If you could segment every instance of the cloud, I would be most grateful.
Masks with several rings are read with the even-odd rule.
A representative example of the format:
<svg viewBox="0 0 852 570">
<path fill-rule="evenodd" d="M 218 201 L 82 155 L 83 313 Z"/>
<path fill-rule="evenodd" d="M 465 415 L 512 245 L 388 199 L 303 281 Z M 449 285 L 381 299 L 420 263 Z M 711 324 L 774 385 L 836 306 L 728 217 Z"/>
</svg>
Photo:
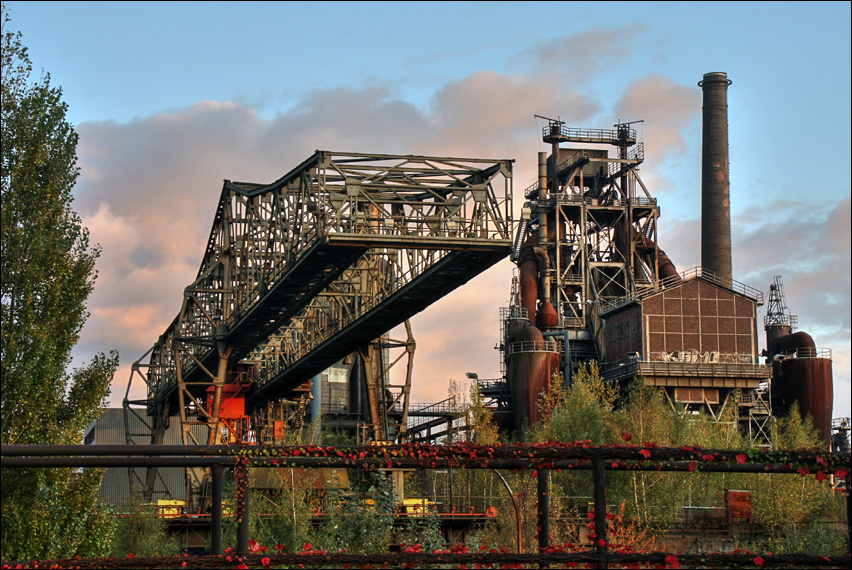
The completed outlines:
<svg viewBox="0 0 852 570">
<path fill-rule="evenodd" d="M 513 265 L 506 260 L 472 280 L 466 285 L 432 305 L 412 319 L 417 345 L 415 364 L 413 398 L 417 401 L 438 401 L 446 398 L 447 379 L 463 380 L 467 372 L 475 372 L 482 378 L 496 378 L 500 376 L 499 353 L 493 348 L 500 340 L 499 308 L 508 302 Z"/>
<path fill-rule="evenodd" d="M 613 109 L 615 116 L 627 121 L 641 118 L 644 122 L 642 129 L 647 157 L 653 157 L 656 164 L 662 161 L 671 153 L 683 153 L 687 146 L 685 132 L 700 117 L 701 107 L 701 94 L 694 87 L 681 85 L 666 77 L 658 75 L 649 75 L 641 79 L 631 82 L 624 93 L 616 102 Z"/>
<path fill-rule="evenodd" d="M 597 106 L 591 100 L 575 91 L 559 91 L 555 85 L 532 78 L 520 76 L 506 76 L 490 71 L 480 71 L 442 89 L 436 94 L 433 101 L 434 119 L 440 135 L 454 147 L 462 145 L 488 152 L 505 152 L 507 143 L 512 145 L 512 150 L 517 151 L 517 134 L 527 138 L 531 117 L 545 109 L 564 109 L 569 114 L 564 117 L 568 121 L 585 121 L 597 112 Z"/>
<path fill-rule="evenodd" d="M 850 198 L 846 197 L 834 203 L 828 203 L 822 211 L 809 208 L 810 203 L 803 202 L 792 207 L 783 202 L 777 210 L 769 203 L 763 211 L 765 217 L 743 227 L 734 227 L 734 261 L 743 279 L 760 283 L 765 290 L 775 275 L 782 275 L 786 294 L 791 311 L 800 313 L 800 325 L 810 324 L 822 330 L 850 330 L 849 298 L 852 293 L 850 282 L 851 263 L 850 258 Z"/>
<path fill-rule="evenodd" d="M 616 28 L 592 27 L 568 36 L 556 38 L 539 44 L 533 48 L 522 52 L 515 61 L 516 65 L 531 67 L 537 75 L 557 74 L 573 84 L 586 84 L 593 78 L 627 60 L 636 44 L 646 34 L 647 28 L 644 24 L 636 23 Z"/>
</svg>

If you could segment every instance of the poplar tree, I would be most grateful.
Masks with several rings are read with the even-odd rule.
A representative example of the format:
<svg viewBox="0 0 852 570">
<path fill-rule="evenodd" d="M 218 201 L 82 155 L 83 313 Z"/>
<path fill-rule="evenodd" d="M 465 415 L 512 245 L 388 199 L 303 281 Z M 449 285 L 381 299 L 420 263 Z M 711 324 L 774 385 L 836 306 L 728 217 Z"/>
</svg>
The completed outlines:
<svg viewBox="0 0 852 570">
<path fill-rule="evenodd" d="M 2 252 L 0 266 L 2 281 L 2 358 L 0 362 L 0 394 L 2 402 L 0 441 L 4 444 L 81 444 L 85 427 L 96 418 L 105 402 L 118 361 L 117 352 L 96 355 L 92 362 L 68 374 L 72 350 L 88 314 L 85 301 L 93 289 L 98 248 L 89 246 L 89 235 L 71 206 L 72 190 L 79 173 L 76 163 L 77 134 L 66 118 L 67 106 L 61 99 L 61 89 L 51 86 L 48 73 L 31 82 L 32 65 L 19 33 L 10 32 L 7 6 L 2 6 L 2 190 Z M 102 555 L 109 552 L 112 518 L 95 504 L 102 474 L 97 470 L 78 472 L 68 469 L 2 470 L 2 556 L 4 560 Z"/>
</svg>

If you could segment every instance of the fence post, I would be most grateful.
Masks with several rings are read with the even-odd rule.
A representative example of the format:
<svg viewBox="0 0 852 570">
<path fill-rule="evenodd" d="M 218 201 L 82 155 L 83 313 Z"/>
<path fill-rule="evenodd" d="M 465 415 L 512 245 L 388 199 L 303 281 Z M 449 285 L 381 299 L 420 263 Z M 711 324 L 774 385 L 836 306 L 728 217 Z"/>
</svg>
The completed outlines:
<svg viewBox="0 0 852 570">
<path fill-rule="evenodd" d="M 609 568 L 605 558 L 608 549 L 607 538 L 607 520 L 606 489 L 604 463 L 603 459 L 595 459 L 593 462 L 593 490 L 595 514 L 594 521 L 596 539 L 595 543 L 596 551 L 600 556 L 599 568 Z"/>
<path fill-rule="evenodd" d="M 539 550 L 542 551 L 549 547 L 550 543 L 549 518 L 549 508 L 550 504 L 549 487 L 549 469 L 539 468 L 537 476 L 538 490 L 538 499 L 537 503 L 538 519 L 538 538 Z"/>
<path fill-rule="evenodd" d="M 236 484 L 243 489 L 237 491 L 237 495 L 241 497 L 242 506 L 236 505 L 237 513 L 242 513 L 237 530 L 237 552 L 244 555 L 248 553 L 250 510 L 250 500 L 249 469 L 247 464 L 238 463 L 234 469 L 242 471 L 242 476 L 237 478 Z"/>
<path fill-rule="evenodd" d="M 222 503 L 223 477 L 224 466 L 220 465 L 214 465 L 211 470 L 212 474 L 212 502 L 211 525 L 211 554 L 216 555 L 222 554 L 222 525 L 223 507 Z"/>
</svg>

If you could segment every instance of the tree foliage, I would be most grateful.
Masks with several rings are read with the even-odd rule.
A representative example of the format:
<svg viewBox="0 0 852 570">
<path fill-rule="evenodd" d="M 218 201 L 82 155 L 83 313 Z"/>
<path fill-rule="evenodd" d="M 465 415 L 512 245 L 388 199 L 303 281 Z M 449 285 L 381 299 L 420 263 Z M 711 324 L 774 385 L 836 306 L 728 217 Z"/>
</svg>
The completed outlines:
<svg viewBox="0 0 852 570">
<path fill-rule="evenodd" d="M 382 473 L 370 473 L 368 487 L 359 493 L 331 490 L 329 503 L 331 511 L 317 538 L 318 544 L 328 552 L 337 552 L 343 550 L 353 553 L 388 552 L 392 540 L 395 505 L 395 499 L 391 480 Z"/>
<path fill-rule="evenodd" d="M 71 206 L 71 192 L 79 172 L 76 162 L 77 134 L 66 118 L 67 105 L 61 100 L 61 89 L 52 86 L 46 72 L 37 81 L 31 81 L 32 65 L 19 33 L 11 32 L 6 4 L 2 8 L 2 171 L 0 177 L 2 196 L 2 253 L 0 269 L 2 284 L 2 337 L 0 367 L 0 440 L 4 444 L 82 444 L 83 429 L 97 416 L 109 392 L 109 385 L 118 363 L 118 353 L 96 355 L 93 361 L 69 374 L 70 354 L 87 317 L 86 300 L 93 288 L 98 249 L 89 245 L 89 235 Z M 112 520 L 94 507 L 101 474 L 95 470 L 79 473 L 68 470 L 4 470 L 2 492 L 2 546 L 5 559 L 106 554 L 109 548 Z"/>
<path fill-rule="evenodd" d="M 180 549 L 175 537 L 168 535 L 168 520 L 157 515 L 155 506 L 149 505 L 143 505 L 133 500 L 130 506 L 130 512 L 117 517 L 114 540 L 112 546 L 111 556 L 121 558 L 131 555 L 142 557 L 155 556 L 173 556 L 179 554 Z"/>
<path fill-rule="evenodd" d="M 466 412 L 466 422 L 469 441 L 480 444 L 487 445 L 497 443 L 499 436 L 499 429 L 493 421 L 493 414 L 491 410 L 487 405 L 484 397 L 481 392 L 478 382 L 474 381 L 471 385 L 470 390 L 470 404 Z"/>
</svg>

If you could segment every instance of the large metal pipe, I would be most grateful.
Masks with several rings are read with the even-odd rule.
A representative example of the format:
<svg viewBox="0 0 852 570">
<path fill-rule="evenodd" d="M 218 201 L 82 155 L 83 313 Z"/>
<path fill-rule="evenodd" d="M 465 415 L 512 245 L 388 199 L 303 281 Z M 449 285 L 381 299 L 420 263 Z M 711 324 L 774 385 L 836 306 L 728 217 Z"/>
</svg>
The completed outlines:
<svg viewBox="0 0 852 570">
<path fill-rule="evenodd" d="M 545 152 L 538 152 L 538 180 L 539 184 L 538 197 L 539 242 L 542 243 L 546 242 L 548 238 L 547 215 L 546 210 L 548 197 L 547 176 L 547 157 Z"/>
<path fill-rule="evenodd" d="M 531 323 L 536 323 L 537 303 L 539 296 L 539 266 L 534 251 L 538 246 L 539 240 L 537 234 L 533 234 L 527 238 L 521 250 L 520 258 L 518 262 L 519 272 L 521 305 L 527 312 L 527 317 Z"/>
<path fill-rule="evenodd" d="M 521 435 L 539 422 L 539 408 L 538 404 L 541 393 L 550 393 L 550 379 L 554 371 L 559 370 L 558 353 L 547 350 L 545 339 L 540 329 L 534 326 L 529 326 L 517 331 L 511 340 L 510 353 L 507 369 L 507 380 L 512 389 L 513 412 L 516 434 Z"/>
<path fill-rule="evenodd" d="M 732 279 L 730 212 L 727 101 L 727 89 L 731 82 L 723 72 L 706 73 L 698 84 L 703 89 L 702 171 L 701 265 L 723 279 Z"/>
<path fill-rule="evenodd" d="M 541 279 L 541 289 L 539 293 L 540 301 L 536 316 L 535 323 L 538 328 L 551 328 L 558 325 L 559 319 L 555 309 L 552 304 L 550 293 L 550 280 L 549 276 L 550 260 L 546 250 L 542 247 L 537 247 L 533 249 L 538 261 L 538 265 Z"/>
</svg>

